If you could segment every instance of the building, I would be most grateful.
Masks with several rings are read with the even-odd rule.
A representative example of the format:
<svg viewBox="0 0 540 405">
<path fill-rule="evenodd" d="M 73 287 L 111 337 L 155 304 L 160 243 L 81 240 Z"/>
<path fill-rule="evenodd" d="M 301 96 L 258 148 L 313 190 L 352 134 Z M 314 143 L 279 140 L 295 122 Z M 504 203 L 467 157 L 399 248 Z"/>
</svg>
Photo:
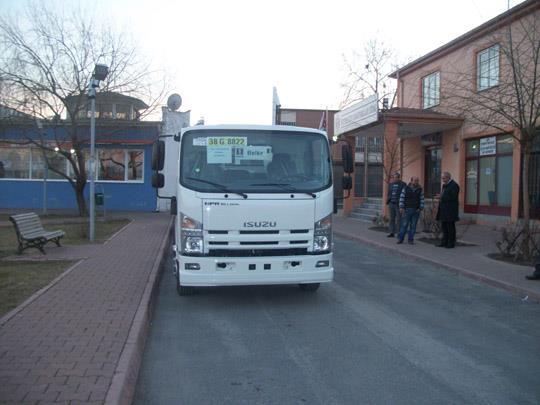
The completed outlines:
<svg viewBox="0 0 540 405">
<path fill-rule="evenodd" d="M 5 114 L 0 120 L 0 209 L 78 209 L 75 192 L 70 181 L 60 173 L 71 179 L 75 179 L 74 170 L 68 159 L 78 159 L 69 134 L 73 129 L 67 122 L 73 117 L 76 121 L 77 138 L 84 140 L 82 152 L 85 156 L 87 171 L 90 148 L 90 112 L 88 108 L 81 108 L 76 117 L 67 116 L 65 120 L 47 121 L 38 122 L 30 117 L 17 114 Z M 96 147 L 97 167 L 95 192 L 101 194 L 98 206 L 107 210 L 155 211 L 157 207 L 156 193 L 151 184 L 151 167 L 152 145 L 161 133 L 161 121 L 140 121 L 140 113 L 149 107 L 141 100 L 115 93 L 98 93 L 96 100 Z M 43 141 L 50 149 L 47 153 L 35 144 Z M 88 204 L 88 185 L 83 192 Z"/>
<path fill-rule="evenodd" d="M 493 112 L 497 103 L 507 100 L 506 112 L 512 110 L 517 103 L 501 92 L 511 88 L 512 70 L 504 50 L 509 49 L 507 33 L 512 32 L 513 43 L 523 47 L 530 39 L 532 46 L 516 50 L 522 57 L 518 75 L 526 85 L 528 80 L 538 80 L 538 59 L 533 59 L 533 50 L 540 38 L 540 1 L 528 0 L 399 69 L 390 75 L 397 80 L 397 108 L 379 111 L 375 120 L 357 129 L 355 136 L 383 133 L 384 139 L 383 167 L 401 171 L 405 181 L 413 175 L 419 175 L 427 197 L 436 197 L 441 187 L 441 172 L 448 171 L 461 186 L 460 209 L 462 216 L 482 222 L 497 223 L 517 220 L 521 215 L 522 202 L 520 184 L 523 155 L 516 126 L 508 121 L 497 121 Z M 537 135 L 530 162 L 529 191 L 532 217 L 540 218 L 540 139 Z M 538 108 L 538 84 L 536 84 L 536 99 L 532 102 Z"/>
</svg>

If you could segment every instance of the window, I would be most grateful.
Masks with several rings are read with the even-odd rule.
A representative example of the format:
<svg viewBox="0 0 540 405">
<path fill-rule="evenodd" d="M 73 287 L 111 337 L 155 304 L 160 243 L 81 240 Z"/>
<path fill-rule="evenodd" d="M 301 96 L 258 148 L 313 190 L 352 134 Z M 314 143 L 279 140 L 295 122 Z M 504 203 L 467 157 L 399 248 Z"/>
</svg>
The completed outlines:
<svg viewBox="0 0 540 405">
<path fill-rule="evenodd" d="M 49 180 L 62 180 L 66 178 L 58 173 L 64 173 L 74 179 L 74 172 L 66 157 L 60 153 L 52 151 L 46 152 L 48 163 L 48 169 L 45 173 L 46 166 L 42 148 L 17 145 L 0 146 L 0 178 L 7 179 L 20 179 L 39 180 L 45 177 Z M 144 159 L 144 150 L 98 149 L 96 153 L 98 176 L 96 180 L 137 181 L 143 181 Z M 87 174 L 90 178 L 89 150 L 85 148 L 82 152 L 85 158 Z"/>
<path fill-rule="evenodd" d="M 465 188 L 466 192 L 465 203 L 466 212 L 472 212 L 509 215 L 512 195 L 513 159 L 513 139 L 511 135 L 500 135 L 471 140 L 466 142 L 466 183 Z"/>
<path fill-rule="evenodd" d="M 128 159 L 128 180 L 142 180 L 143 178 L 142 172 L 143 166 L 144 160 L 143 162 L 144 153 L 141 149 L 137 151 L 127 151 Z"/>
<path fill-rule="evenodd" d="M 144 150 L 106 149 L 100 149 L 98 152 L 98 159 L 99 165 L 98 180 L 113 181 L 143 181 Z"/>
<path fill-rule="evenodd" d="M 492 87 L 498 85 L 499 81 L 499 45 L 497 44 L 478 53 L 477 56 L 477 90 L 481 91 Z"/>
<path fill-rule="evenodd" d="M 0 162 L 2 162 L 3 172 L 3 178 L 20 179 L 30 179 L 30 168 L 31 156 L 29 147 L 14 145 L 8 145 L 8 146 L 0 148 Z"/>
<path fill-rule="evenodd" d="M 429 108 L 435 106 L 439 104 L 440 92 L 440 72 L 436 72 L 427 76 L 422 79 L 422 88 L 423 108 Z"/>
<path fill-rule="evenodd" d="M 114 118 L 121 120 L 126 120 L 130 119 L 130 106 L 125 104 L 116 104 L 116 117 Z"/>
<path fill-rule="evenodd" d="M 290 125 L 295 126 L 296 124 L 296 112 L 294 111 L 283 111 L 283 109 L 280 113 L 280 120 L 279 124 L 284 125 Z"/>
</svg>

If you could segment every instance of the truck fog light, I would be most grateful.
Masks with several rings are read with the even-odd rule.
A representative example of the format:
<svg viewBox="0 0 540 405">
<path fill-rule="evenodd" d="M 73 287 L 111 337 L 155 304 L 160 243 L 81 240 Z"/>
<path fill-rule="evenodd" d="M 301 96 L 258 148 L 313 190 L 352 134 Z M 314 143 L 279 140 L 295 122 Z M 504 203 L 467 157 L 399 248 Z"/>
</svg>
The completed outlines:
<svg viewBox="0 0 540 405">
<path fill-rule="evenodd" d="M 196 263 L 185 263 L 185 269 L 188 270 L 200 270 L 200 264 Z"/>
<path fill-rule="evenodd" d="M 322 261 L 317 261 L 316 266 L 317 268 L 322 267 L 328 267 L 329 265 L 329 260 L 320 260 Z"/>
</svg>

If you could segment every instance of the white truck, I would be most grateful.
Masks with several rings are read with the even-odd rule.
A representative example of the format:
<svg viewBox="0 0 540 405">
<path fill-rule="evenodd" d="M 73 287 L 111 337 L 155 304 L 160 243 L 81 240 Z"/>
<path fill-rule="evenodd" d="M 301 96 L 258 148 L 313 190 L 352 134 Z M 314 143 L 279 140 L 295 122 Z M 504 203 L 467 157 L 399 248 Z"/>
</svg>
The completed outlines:
<svg viewBox="0 0 540 405">
<path fill-rule="evenodd" d="M 178 293 L 183 296 L 193 293 L 194 287 L 203 286 L 256 285 L 267 284 L 298 284 L 302 290 L 316 291 L 321 283 L 333 281 L 332 240 L 332 214 L 336 209 L 333 187 L 331 155 L 326 133 L 315 129 L 286 126 L 245 126 L 219 125 L 184 128 L 174 139 L 180 143 L 178 156 L 166 158 L 178 160 L 176 195 L 171 197 L 171 213 L 175 215 L 174 270 Z M 163 141 L 158 141 L 154 148 L 152 166 L 156 172 L 152 180 L 154 188 L 162 188 L 164 179 L 159 171 L 163 168 L 165 153 Z M 352 171 L 350 151 L 343 160 L 348 164 L 348 174 Z M 344 189 L 351 189 L 350 178 L 344 177 Z"/>
</svg>

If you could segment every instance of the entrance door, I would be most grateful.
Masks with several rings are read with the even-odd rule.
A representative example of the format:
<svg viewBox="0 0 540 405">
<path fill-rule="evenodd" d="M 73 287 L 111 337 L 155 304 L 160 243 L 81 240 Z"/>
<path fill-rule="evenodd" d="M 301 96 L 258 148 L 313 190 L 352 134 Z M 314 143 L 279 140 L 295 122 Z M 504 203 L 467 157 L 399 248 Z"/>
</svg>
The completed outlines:
<svg viewBox="0 0 540 405">
<path fill-rule="evenodd" d="M 426 198 L 433 198 L 436 194 L 440 194 L 441 186 L 441 166 L 442 150 L 441 146 L 432 146 L 426 148 L 425 157 L 425 185 L 424 190 Z"/>
</svg>

